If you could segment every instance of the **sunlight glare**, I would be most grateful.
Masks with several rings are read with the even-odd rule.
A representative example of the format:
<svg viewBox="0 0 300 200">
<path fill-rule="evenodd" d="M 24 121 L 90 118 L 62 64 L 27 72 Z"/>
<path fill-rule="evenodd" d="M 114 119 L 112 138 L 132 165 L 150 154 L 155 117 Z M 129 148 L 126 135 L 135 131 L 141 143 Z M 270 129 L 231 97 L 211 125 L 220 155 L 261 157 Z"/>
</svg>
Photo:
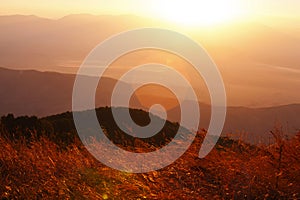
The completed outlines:
<svg viewBox="0 0 300 200">
<path fill-rule="evenodd" d="M 202 26 L 213 25 L 230 21 L 235 19 L 242 15 L 242 9 L 237 0 L 220 1 L 214 0 L 184 0 L 186 1 L 178 0 L 165 0 L 160 2 L 158 6 L 157 4 L 156 10 L 157 14 L 163 18 L 171 22 L 189 26 Z"/>
</svg>

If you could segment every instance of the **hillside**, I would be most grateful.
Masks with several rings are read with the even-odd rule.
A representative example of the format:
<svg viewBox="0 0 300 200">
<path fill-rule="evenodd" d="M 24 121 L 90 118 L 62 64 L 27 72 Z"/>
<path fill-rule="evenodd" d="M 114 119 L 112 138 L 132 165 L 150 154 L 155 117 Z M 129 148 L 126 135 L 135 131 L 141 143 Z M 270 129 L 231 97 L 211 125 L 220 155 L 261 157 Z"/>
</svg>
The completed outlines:
<svg viewBox="0 0 300 200">
<path fill-rule="evenodd" d="M 72 130 L 74 126 L 71 113 L 65 113 L 40 119 L 33 117 L 21 117 L 15 118 L 11 115 L 1 118 L 0 141 L 2 148 L 0 155 L 0 197 L 4 199 L 119 199 L 172 199 L 177 198 L 190 199 L 300 199 L 299 187 L 300 169 L 299 155 L 300 151 L 300 134 L 290 140 L 285 140 L 280 130 L 274 129 L 273 134 L 277 141 L 274 145 L 258 147 L 224 137 L 220 138 L 217 144 L 210 154 L 203 159 L 198 159 L 198 152 L 206 132 L 199 131 L 194 142 L 186 153 L 175 162 L 167 167 L 153 172 L 137 174 L 121 172 L 108 168 L 93 158 L 82 145 Z M 112 141 L 129 151 L 145 152 L 149 151 L 149 145 L 152 152 L 168 142 L 178 128 L 178 124 L 167 122 L 162 132 L 154 138 L 143 141 L 138 141 L 124 135 L 111 121 L 110 108 L 99 108 L 96 113 L 103 128 Z M 131 115 L 140 125 L 146 124 L 149 119 L 147 112 L 130 109 Z M 100 148 L 99 153 L 105 150 Z"/>
</svg>

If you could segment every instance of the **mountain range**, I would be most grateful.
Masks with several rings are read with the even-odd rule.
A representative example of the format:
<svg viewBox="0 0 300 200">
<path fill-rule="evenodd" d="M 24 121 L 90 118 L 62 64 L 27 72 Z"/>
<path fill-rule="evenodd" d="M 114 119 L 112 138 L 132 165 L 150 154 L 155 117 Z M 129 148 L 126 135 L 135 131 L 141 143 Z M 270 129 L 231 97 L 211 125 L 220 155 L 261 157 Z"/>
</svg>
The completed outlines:
<svg viewBox="0 0 300 200">
<path fill-rule="evenodd" d="M 12 112 L 15 116 L 26 115 L 35 115 L 40 117 L 47 116 L 72 110 L 72 92 L 75 76 L 70 74 L 64 74 L 53 72 L 42 72 L 31 70 L 12 70 L 0 68 L 0 115 L 5 115 Z M 300 110 L 300 104 L 292 104 L 288 105 L 259 108 L 235 107 L 229 106 L 227 109 L 227 115 L 223 132 L 223 135 L 228 135 L 234 138 L 239 137 L 247 142 L 256 143 L 268 143 L 271 135 L 268 132 L 278 125 L 282 126 L 284 133 L 289 136 L 293 135 L 299 130 L 300 120 L 299 116 Z M 110 106 L 111 96 L 111 92 L 118 80 L 106 77 L 101 79 L 96 94 L 96 103 L 95 107 L 101 107 Z M 149 94 L 145 97 L 141 98 L 138 94 L 134 94 L 130 102 L 130 107 L 148 111 L 150 107 L 144 106 L 141 99 L 147 98 L 152 99 L 159 98 L 163 99 L 165 97 L 155 92 Z M 199 128 L 207 129 L 210 119 L 210 105 L 199 103 L 201 116 Z M 167 119 L 173 122 L 178 122 L 180 119 L 180 107 L 175 105 L 167 110 Z M 122 82 L 125 88 L 132 86 L 128 83 Z M 122 97 L 126 92 L 118 94 Z M 188 100 L 183 103 L 189 103 Z"/>
</svg>

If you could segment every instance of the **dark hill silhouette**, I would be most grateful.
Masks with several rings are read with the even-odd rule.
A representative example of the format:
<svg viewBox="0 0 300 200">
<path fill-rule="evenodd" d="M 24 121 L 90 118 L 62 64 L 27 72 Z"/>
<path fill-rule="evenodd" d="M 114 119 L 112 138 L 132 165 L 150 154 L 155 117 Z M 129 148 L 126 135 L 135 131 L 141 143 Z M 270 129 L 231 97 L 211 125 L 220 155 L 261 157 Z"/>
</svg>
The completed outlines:
<svg viewBox="0 0 300 200">
<path fill-rule="evenodd" d="M 0 133 L 6 138 L 13 140 L 17 140 L 21 138 L 31 141 L 32 138 L 38 138 L 42 136 L 45 136 L 64 147 L 74 143 L 75 141 L 79 139 L 77 133 L 73 119 L 73 115 L 70 111 L 65 113 L 59 114 L 38 119 L 38 118 L 34 116 L 30 117 L 26 116 L 15 117 L 11 114 L 2 117 L 0 122 Z M 124 148 L 130 147 L 128 150 L 135 150 L 131 149 L 138 144 L 146 144 L 150 147 L 160 147 L 165 145 L 174 138 L 175 135 L 179 128 L 179 123 L 173 123 L 167 120 L 164 125 L 161 131 L 153 136 L 148 138 L 137 138 L 127 134 L 118 127 L 113 118 L 111 109 L 115 109 L 120 114 L 124 113 L 126 109 L 121 107 L 115 108 L 106 107 L 96 108 L 97 117 L 102 128 L 107 137 L 116 144 Z M 134 121 L 141 126 L 145 126 L 150 122 L 149 113 L 139 109 L 130 109 L 130 114 Z M 128 128 L 127 131 L 130 131 L 131 124 L 124 121 L 122 122 Z M 186 128 L 182 128 L 183 133 L 191 134 Z M 92 111 L 82 111 L 79 113 L 85 115 Z M 151 114 L 150 114 L 156 120 L 163 120 L 160 118 Z M 92 136 L 97 139 L 100 139 L 98 133 Z"/>
<path fill-rule="evenodd" d="M 57 144 L 62 149 L 66 149 L 72 145 L 76 145 L 81 148 L 82 144 L 78 136 L 73 119 L 73 114 L 70 112 L 65 112 L 60 114 L 39 118 L 35 116 L 24 116 L 14 117 L 14 115 L 10 114 L 1 117 L 0 124 L 0 138 L 5 138 L 13 142 L 24 141 L 30 146 L 31 142 L 38 140 L 43 137 L 44 137 Z M 97 117 L 102 129 L 106 136 L 111 141 L 118 146 L 128 151 L 137 152 L 149 152 L 154 151 L 166 145 L 171 141 L 175 141 L 174 136 L 180 133 L 180 137 L 176 139 L 176 142 L 182 143 L 194 135 L 184 127 L 180 127 L 178 123 L 171 122 L 166 120 L 162 129 L 157 133 L 151 137 L 143 138 L 134 137 L 128 134 L 119 128 L 114 120 L 112 113 L 112 109 L 121 114 L 125 112 L 128 108 L 120 107 L 115 108 L 107 107 L 96 108 Z M 249 149 L 255 149 L 258 147 L 244 143 L 236 141 L 227 137 L 220 137 L 217 144 L 217 149 L 231 147 L 233 151 L 248 151 Z M 130 114 L 135 123 L 141 126 L 147 125 L 150 121 L 150 114 L 153 120 L 164 120 L 141 109 L 129 109 Z M 199 149 L 207 132 L 203 129 L 196 133 L 195 137 L 194 145 L 198 145 L 197 149 Z M 95 139 L 99 141 L 103 140 L 97 132 L 92 138 L 88 137 L 84 139 Z M 131 132 L 131 124 L 125 120 L 121 123 L 128 127 L 127 132 Z M 91 110 L 81 111 L 80 114 L 87 115 Z M 91 129 L 89 126 L 88 130 L 90 133 Z M 196 154 L 198 152 L 192 152 Z"/>
</svg>

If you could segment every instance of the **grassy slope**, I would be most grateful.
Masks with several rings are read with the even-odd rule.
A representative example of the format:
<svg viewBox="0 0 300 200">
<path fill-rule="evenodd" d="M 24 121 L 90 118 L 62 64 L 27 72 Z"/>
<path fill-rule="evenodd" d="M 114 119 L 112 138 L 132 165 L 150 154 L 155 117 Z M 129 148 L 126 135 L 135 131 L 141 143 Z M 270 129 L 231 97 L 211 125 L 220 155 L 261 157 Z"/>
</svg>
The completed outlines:
<svg viewBox="0 0 300 200">
<path fill-rule="evenodd" d="M 224 138 L 210 154 L 204 159 L 197 159 L 197 151 L 201 142 L 203 133 L 199 135 L 189 150 L 179 159 L 171 165 L 158 171 L 141 174 L 129 174 L 110 169 L 97 161 L 82 147 L 74 144 L 69 146 L 66 150 L 61 150 L 57 145 L 45 138 L 41 138 L 37 141 L 33 141 L 29 146 L 23 141 L 13 142 L 0 138 L 1 151 L 0 156 L 0 196 L 4 199 L 34 199 L 38 198 L 63 199 L 163 199 L 183 198 L 188 199 L 218 199 L 247 198 L 270 199 L 282 197 L 289 198 L 299 198 L 300 164 L 299 158 L 300 152 L 300 141 L 299 137 L 289 141 L 284 141 L 281 165 L 278 169 L 278 150 L 277 146 L 258 148 Z"/>
</svg>

